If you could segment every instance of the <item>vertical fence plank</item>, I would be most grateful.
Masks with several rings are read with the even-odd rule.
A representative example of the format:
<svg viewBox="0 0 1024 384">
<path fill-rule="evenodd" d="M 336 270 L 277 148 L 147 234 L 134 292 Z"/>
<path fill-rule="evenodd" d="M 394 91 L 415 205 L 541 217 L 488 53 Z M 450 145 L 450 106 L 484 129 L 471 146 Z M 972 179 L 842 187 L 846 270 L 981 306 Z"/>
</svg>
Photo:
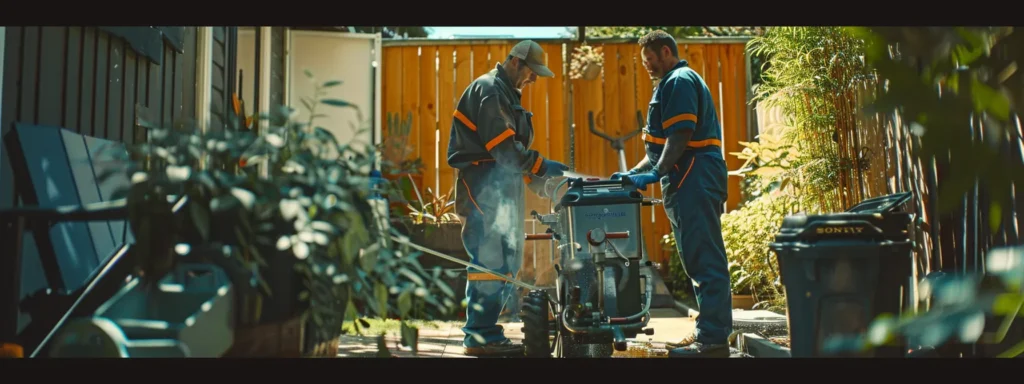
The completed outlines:
<svg viewBox="0 0 1024 384">
<path fill-rule="evenodd" d="M 723 154 L 728 170 L 737 170 L 742 166 L 743 161 L 730 153 L 742 151 L 739 141 L 746 141 L 746 124 L 739 124 L 739 111 L 743 109 L 742 104 L 736 93 L 736 67 L 733 63 L 737 60 L 735 56 L 736 52 L 726 47 L 720 47 L 719 54 L 722 75 L 721 79 L 722 89 L 721 95 L 722 103 L 722 140 Z M 726 205 L 726 212 L 736 209 L 740 201 L 740 179 L 736 177 L 729 177 L 727 182 L 728 194 Z"/>
<path fill-rule="evenodd" d="M 547 102 L 549 150 L 547 156 L 556 161 L 565 162 L 568 157 L 568 129 L 565 115 L 566 105 L 565 101 L 566 79 L 563 66 L 564 45 L 560 44 L 546 44 L 542 47 L 547 53 L 548 67 L 556 74 L 553 79 L 547 80 Z"/>
<path fill-rule="evenodd" d="M 686 44 L 686 54 L 688 65 L 696 71 L 703 78 L 707 79 L 707 69 L 705 55 L 705 48 L 709 45 L 701 44 Z"/>
<path fill-rule="evenodd" d="M 386 140 L 390 132 L 387 125 L 389 115 L 398 115 L 394 117 L 400 118 L 404 117 L 401 104 L 402 96 L 403 73 L 402 68 L 402 47 L 388 47 L 383 49 L 383 64 L 382 72 L 384 78 L 382 82 L 382 95 L 383 113 L 382 120 L 385 124 L 382 134 Z"/>
<path fill-rule="evenodd" d="M 424 171 L 429 166 L 433 166 L 427 161 L 427 157 L 423 154 L 422 149 L 419 144 L 422 133 L 419 123 L 420 119 L 418 115 L 420 78 L 417 69 L 419 65 L 419 47 L 414 46 L 402 47 L 402 64 L 401 107 L 400 111 L 402 118 L 410 113 L 412 114 L 411 131 L 407 141 L 412 147 L 412 158 L 418 158 L 423 161 Z M 416 181 L 416 185 L 422 193 L 424 187 L 424 181 L 421 174 L 420 179 Z"/>
<path fill-rule="evenodd" d="M 418 142 L 419 152 L 424 164 L 422 190 L 425 191 L 429 188 L 434 194 L 443 194 L 448 190 L 440 190 L 437 172 L 441 164 L 439 155 L 437 151 L 437 122 L 436 105 L 437 89 L 436 85 L 437 75 L 436 69 L 437 53 L 437 46 L 421 46 L 418 68 L 420 84 L 418 110 L 413 113 L 418 112 L 419 117 L 417 126 L 420 133 Z"/>
<path fill-rule="evenodd" d="M 720 83 L 721 79 L 720 72 L 720 45 L 709 45 L 704 46 L 704 61 L 705 73 L 703 76 L 707 85 L 709 86 L 713 100 L 713 103 L 716 107 L 716 113 L 718 114 L 720 123 L 723 122 L 722 115 L 722 101 L 720 89 Z"/>
<path fill-rule="evenodd" d="M 480 45 L 478 46 L 472 46 L 473 57 L 472 61 L 473 65 L 472 72 L 472 79 L 478 78 L 492 69 L 492 64 L 489 59 L 489 46 L 485 45 Z"/>
<path fill-rule="evenodd" d="M 488 71 L 494 68 L 495 64 L 500 63 L 505 61 L 505 56 L 508 55 L 509 51 L 511 47 L 503 44 L 496 44 L 487 46 L 487 51 L 489 56 L 486 67 Z"/>
<path fill-rule="evenodd" d="M 618 131 L 617 136 L 621 136 L 638 129 L 636 117 L 637 106 L 641 104 L 636 97 L 637 84 L 635 76 L 635 45 L 630 44 L 617 46 L 618 63 L 617 73 L 617 83 L 618 95 L 617 99 L 618 107 Z M 638 135 L 624 143 L 625 149 L 626 165 L 629 169 L 639 161 L 638 151 L 640 147 L 635 145 L 643 139 Z"/>
<path fill-rule="evenodd" d="M 617 45 L 604 45 L 603 52 L 604 61 L 603 70 L 602 95 L 603 113 L 596 115 L 597 129 L 613 137 L 623 134 L 627 128 L 622 126 L 620 118 L 620 106 L 619 99 L 630 97 L 623 97 L 627 89 L 620 89 L 619 79 L 620 77 L 618 51 Z M 610 146 L 610 142 L 603 140 L 603 149 L 605 156 L 602 172 L 596 176 L 606 177 L 619 169 L 617 152 Z"/>
<path fill-rule="evenodd" d="M 438 99 L 436 111 L 438 118 L 438 125 L 439 137 L 438 148 L 440 160 L 440 166 L 438 170 L 440 187 L 441 191 L 453 190 L 454 182 L 454 170 L 448 166 L 446 161 L 452 121 L 453 117 L 456 92 L 461 92 L 461 88 L 456 90 L 454 80 L 454 48 L 450 46 L 440 46 L 438 50 L 439 63 L 437 80 L 438 90 Z"/>
</svg>

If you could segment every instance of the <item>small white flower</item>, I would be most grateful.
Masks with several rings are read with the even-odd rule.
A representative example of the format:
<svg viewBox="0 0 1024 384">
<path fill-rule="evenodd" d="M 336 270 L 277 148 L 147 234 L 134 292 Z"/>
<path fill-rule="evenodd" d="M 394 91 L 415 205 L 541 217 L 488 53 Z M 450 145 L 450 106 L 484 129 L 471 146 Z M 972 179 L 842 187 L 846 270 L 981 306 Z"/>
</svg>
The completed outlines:
<svg viewBox="0 0 1024 384">
<path fill-rule="evenodd" d="M 293 245 L 293 252 L 297 259 L 301 260 L 305 260 L 309 255 L 310 251 L 308 245 L 302 242 L 299 242 Z"/>
<path fill-rule="evenodd" d="M 166 175 L 171 181 L 178 182 L 186 180 L 190 177 L 191 173 L 191 168 L 187 166 L 172 166 L 174 165 L 166 167 Z"/>
<path fill-rule="evenodd" d="M 287 236 L 281 236 L 278 240 L 276 244 L 276 246 L 279 251 L 283 251 L 288 249 L 291 247 L 292 243 L 289 237 Z"/>
<path fill-rule="evenodd" d="M 247 210 L 253 208 L 255 201 L 255 196 L 253 192 L 243 189 L 235 187 L 231 189 L 230 193 L 237 199 L 240 201 L 240 202 Z"/>
<path fill-rule="evenodd" d="M 183 256 L 188 254 L 190 250 L 190 245 L 185 243 L 180 243 L 176 245 L 174 249 L 177 254 Z"/>
<path fill-rule="evenodd" d="M 147 181 L 149 177 L 147 176 L 149 175 L 144 172 L 137 172 L 132 175 L 131 180 L 133 184 L 141 183 Z"/>
<path fill-rule="evenodd" d="M 265 136 L 265 141 L 272 146 L 276 148 L 280 148 L 284 146 L 284 142 L 283 138 L 279 135 L 274 133 L 272 133 Z"/>
<path fill-rule="evenodd" d="M 291 220 L 297 218 L 303 210 L 301 204 L 297 201 L 293 199 L 282 199 L 279 203 L 279 208 L 284 219 L 287 220 Z"/>
</svg>

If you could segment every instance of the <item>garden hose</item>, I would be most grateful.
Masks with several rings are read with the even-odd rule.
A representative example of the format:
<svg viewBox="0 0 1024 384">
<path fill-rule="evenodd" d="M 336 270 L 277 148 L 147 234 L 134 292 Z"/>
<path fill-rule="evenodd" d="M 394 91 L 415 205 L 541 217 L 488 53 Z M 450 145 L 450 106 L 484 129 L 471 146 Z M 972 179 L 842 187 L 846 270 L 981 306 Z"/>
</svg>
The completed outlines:
<svg viewBox="0 0 1024 384">
<path fill-rule="evenodd" d="M 553 287 L 544 288 L 535 286 L 507 276 L 481 266 L 470 263 L 465 261 L 430 249 L 408 241 L 408 240 L 392 234 L 391 238 L 398 243 L 409 246 L 425 253 L 445 259 L 476 270 L 490 274 L 503 280 L 529 290 L 533 290 L 552 289 Z"/>
</svg>

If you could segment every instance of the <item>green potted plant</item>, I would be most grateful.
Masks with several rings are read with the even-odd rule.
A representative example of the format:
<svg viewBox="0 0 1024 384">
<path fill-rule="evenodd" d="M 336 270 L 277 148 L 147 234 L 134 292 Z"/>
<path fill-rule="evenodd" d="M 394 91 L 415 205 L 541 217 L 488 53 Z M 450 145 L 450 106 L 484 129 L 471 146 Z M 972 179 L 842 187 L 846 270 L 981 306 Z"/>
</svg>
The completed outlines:
<svg viewBox="0 0 1024 384">
<path fill-rule="evenodd" d="M 409 213 L 405 221 L 411 241 L 423 246 L 453 257 L 469 262 L 471 258 L 465 248 L 462 238 L 462 223 L 454 208 L 454 186 L 445 194 L 435 194 L 429 187 L 422 196 L 416 188 L 417 201 L 407 205 Z M 447 271 L 445 280 L 453 287 L 456 293 L 456 300 L 461 301 L 464 297 L 466 281 L 466 271 L 464 266 L 445 259 L 436 258 L 420 261 L 425 268 L 439 267 Z"/>
<path fill-rule="evenodd" d="M 446 194 L 436 194 L 428 187 L 424 197 L 416 189 L 418 201 L 406 205 L 410 212 L 408 216 L 410 225 L 412 240 L 421 245 L 448 254 L 464 254 L 465 252 L 461 236 L 462 224 L 454 209 L 454 186 Z"/>
<path fill-rule="evenodd" d="M 340 85 L 340 81 L 319 82 L 307 72 L 316 87 L 315 94 L 302 100 L 311 117 L 303 123 L 290 120 L 294 110 L 285 106 L 262 118 L 286 123 L 266 128 L 261 136 L 237 129 L 239 116 L 230 116 L 232 126 L 200 132 L 185 125 L 149 131 L 149 142 L 131 147 L 130 188 L 122 192 L 128 199 L 130 222 L 140 248 L 139 269 L 144 279 L 152 282 L 168 272 L 178 259 L 173 249 L 207 250 L 193 257 L 223 267 L 237 288 L 235 342 L 228 356 L 335 356 L 343 320 L 369 316 L 408 318 L 415 310 L 419 316 L 447 315 L 457 308 L 451 288 L 437 277 L 440 271 L 427 271 L 418 264 L 418 254 L 401 247 L 392 240 L 394 232 L 375 217 L 367 175 L 377 155 L 367 144 L 338 142 L 328 130 L 313 124 L 320 106 L 359 109 L 344 100 L 326 97 L 330 88 Z M 182 202 L 188 205 L 180 217 L 168 214 L 171 205 Z"/>
<path fill-rule="evenodd" d="M 602 70 L 604 57 L 603 58 L 602 47 L 596 47 L 588 45 L 583 45 L 574 49 L 570 65 L 570 79 L 581 79 L 589 81 L 597 79 L 600 75 Z"/>
</svg>

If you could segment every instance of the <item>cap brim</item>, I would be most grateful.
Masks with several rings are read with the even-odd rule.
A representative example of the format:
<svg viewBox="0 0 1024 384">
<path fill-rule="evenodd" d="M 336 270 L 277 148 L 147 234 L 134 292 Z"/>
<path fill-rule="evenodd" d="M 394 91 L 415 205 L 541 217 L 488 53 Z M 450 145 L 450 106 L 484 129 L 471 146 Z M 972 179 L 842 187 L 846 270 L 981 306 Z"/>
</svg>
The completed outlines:
<svg viewBox="0 0 1024 384">
<path fill-rule="evenodd" d="M 528 63 L 529 68 L 540 77 L 547 77 L 552 78 L 554 77 L 554 73 L 544 65 Z"/>
</svg>

